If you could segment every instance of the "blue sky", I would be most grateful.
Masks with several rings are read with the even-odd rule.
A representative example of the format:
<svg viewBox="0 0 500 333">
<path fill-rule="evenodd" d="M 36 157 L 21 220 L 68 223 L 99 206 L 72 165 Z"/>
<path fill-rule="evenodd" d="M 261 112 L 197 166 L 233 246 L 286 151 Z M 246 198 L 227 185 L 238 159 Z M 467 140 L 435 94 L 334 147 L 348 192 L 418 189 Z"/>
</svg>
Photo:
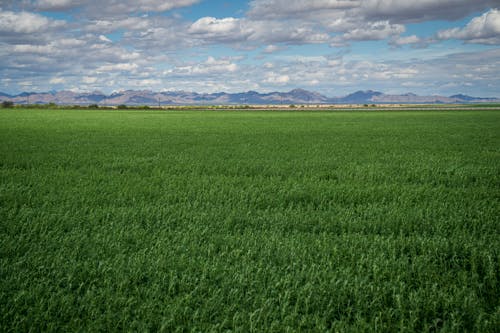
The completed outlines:
<svg viewBox="0 0 500 333">
<path fill-rule="evenodd" d="M 302 88 L 332 96 L 341 96 L 357 90 L 376 90 L 388 93 L 451 94 L 462 93 L 479 96 L 500 96 L 500 0 L 256 0 L 248 1 L 196 0 L 0 0 L 0 92 L 14 94 L 24 91 L 40 91 L 60 90 L 113 92 L 127 89 L 180 90 L 203 92 L 280 91 Z"/>
</svg>

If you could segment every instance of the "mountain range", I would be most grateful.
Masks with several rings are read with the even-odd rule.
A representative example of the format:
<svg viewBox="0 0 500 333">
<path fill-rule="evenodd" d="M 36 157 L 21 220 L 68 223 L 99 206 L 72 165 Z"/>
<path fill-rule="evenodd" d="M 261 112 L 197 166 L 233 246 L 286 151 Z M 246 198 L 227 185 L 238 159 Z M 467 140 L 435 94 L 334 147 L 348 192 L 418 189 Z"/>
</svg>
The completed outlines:
<svg viewBox="0 0 500 333">
<path fill-rule="evenodd" d="M 282 104 L 286 105 L 293 104 L 426 104 L 441 103 L 452 104 L 492 102 L 500 102 L 500 98 L 486 98 L 474 97 L 461 94 L 446 96 L 433 95 L 429 96 L 421 96 L 411 93 L 396 95 L 369 90 L 365 91 L 358 91 L 342 97 L 327 97 L 319 93 L 301 89 L 295 89 L 288 92 L 281 92 L 261 93 L 254 91 L 238 93 L 201 93 L 181 91 L 174 91 L 156 92 L 148 90 L 129 90 L 117 92 L 108 95 L 98 91 L 83 93 L 68 91 L 55 91 L 42 93 L 26 92 L 16 95 L 11 95 L 0 92 L 0 101 L 11 101 L 17 104 L 41 104 L 54 103 L 64 105 L 87 105 L 91 104 L 108 105 L 205 105 L 277 105 Z"/>
</svg>

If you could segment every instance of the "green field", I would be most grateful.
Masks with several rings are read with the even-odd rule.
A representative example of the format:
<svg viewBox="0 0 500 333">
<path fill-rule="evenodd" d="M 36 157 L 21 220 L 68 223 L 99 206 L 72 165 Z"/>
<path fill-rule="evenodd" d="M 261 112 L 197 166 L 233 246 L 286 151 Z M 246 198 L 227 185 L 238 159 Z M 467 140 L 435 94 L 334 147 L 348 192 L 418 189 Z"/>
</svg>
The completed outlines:
<svg viewBox="0 0 500 333">
<path fill-rule="evenodd" d="M 58 331 L 65 332 L 131 331 L 202 332 L 338 332 L 500 332 L 500 111 L 355 112 L 109 111 L 0 109 L 0 332 Z"/>
</svg>

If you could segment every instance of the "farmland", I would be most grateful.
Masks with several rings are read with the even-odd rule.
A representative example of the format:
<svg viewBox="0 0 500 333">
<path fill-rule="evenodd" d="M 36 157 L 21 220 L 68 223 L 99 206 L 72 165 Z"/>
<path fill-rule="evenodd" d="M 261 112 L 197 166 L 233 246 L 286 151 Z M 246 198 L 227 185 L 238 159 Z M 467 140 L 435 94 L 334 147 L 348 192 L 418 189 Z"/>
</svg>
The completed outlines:
<svg viewBox="0 0 500 333">
<path fill-rule="evenodd" d="M 279 332 L 292 331 L 387 332 L 391 331 L 498 332 L 500 321 L 500 111 L 369 111 L 347 112 L 302 111 L 177 111 L 29 110 L 0 110 L 0 332 L 51 331 Z"/>
</svg>

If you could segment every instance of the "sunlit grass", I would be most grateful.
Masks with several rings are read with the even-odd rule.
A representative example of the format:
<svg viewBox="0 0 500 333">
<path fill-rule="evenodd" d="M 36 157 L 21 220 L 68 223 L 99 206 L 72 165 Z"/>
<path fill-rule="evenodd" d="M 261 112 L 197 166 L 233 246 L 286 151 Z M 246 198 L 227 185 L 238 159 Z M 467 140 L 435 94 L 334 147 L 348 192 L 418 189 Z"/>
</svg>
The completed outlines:
<svg viewBox="0 0 500 333">
<path fill-rule="evenodd" d="M 164 111 L 0 110 L 0 331 L 228 331 L 409 331 L 495 332 L 500 326 L 499 280 L 500 274 L 500 111 L 440 112 L 276 112 Z"/>
</svg>

